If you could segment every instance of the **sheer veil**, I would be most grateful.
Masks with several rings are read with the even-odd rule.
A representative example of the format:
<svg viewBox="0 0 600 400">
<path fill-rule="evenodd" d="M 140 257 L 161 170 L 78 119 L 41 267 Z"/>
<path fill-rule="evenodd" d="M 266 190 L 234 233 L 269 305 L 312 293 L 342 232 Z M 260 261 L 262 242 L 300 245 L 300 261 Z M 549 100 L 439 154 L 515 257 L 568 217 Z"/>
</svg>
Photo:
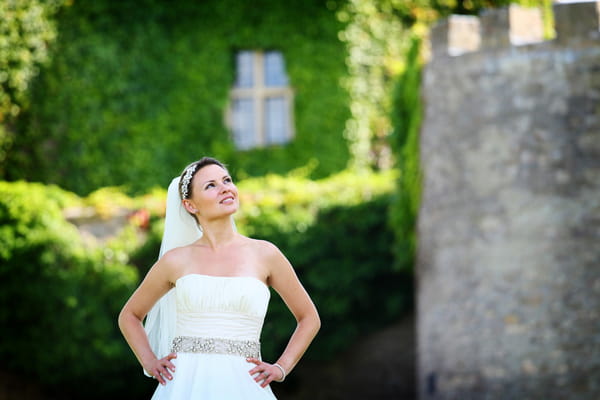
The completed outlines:
<svg viewBox="0 0 600 400">
<path fill-rule="evenodd" d="M 188 214 L 182 204 L 179 192 L 179 183 L 180 177 L 176 177 L 171 182 L 168 189 L 164 232 L 160 249 L 159 258 L 163 256 L 166 252 L 174 248 L 188 245 L 200 238 L 202 234 L 194 218 Z M 172 341 L 175 335 L 177 316 L 175 292 L 172 288 L 154 306 L 147 315 L 144 326 L 152 350 L 159 359 L 169 354 Z"/>
</svg>

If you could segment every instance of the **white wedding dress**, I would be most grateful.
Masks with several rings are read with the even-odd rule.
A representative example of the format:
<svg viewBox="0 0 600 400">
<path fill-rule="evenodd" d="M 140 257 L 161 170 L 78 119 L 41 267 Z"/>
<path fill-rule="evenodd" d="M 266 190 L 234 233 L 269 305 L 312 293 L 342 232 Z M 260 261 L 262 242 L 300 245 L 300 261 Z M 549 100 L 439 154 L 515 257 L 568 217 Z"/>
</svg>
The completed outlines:
<svg viewBox="0 0 600 400">
<path fill-rule="evenodd" d="M 270 387 L 262 388 L 248 372 L 256 365 L 245 361 L 249 356 L 260 358 L 260 350 L 259 339 L 270 296 L 269 288 L 261 281 L 253 277 L 224 277 L 195 274 L 189 274 L 178 279 L 175 286 L 175 292 L 177 308 L 177 325 L 173 348 L 177 355 L 173 362 L 177 368 L 172 379 L 164 386 L 159 384 L 152 398 L 154 400 L 198 400 L 275 399 Z"/>
</svg>

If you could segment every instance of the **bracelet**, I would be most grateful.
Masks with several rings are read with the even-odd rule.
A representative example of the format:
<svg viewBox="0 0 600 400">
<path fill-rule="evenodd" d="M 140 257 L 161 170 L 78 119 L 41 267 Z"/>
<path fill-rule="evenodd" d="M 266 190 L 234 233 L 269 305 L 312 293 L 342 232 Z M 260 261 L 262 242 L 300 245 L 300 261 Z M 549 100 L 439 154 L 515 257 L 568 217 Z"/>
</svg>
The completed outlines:
<svg viewBox="0 0 600 400">
<path fill-rule="evenodd" d="M 276 380 L 276 382 L 283 382 L 285 380 L 286 374 L 286 373 L 283 367 L 277 363 L 272 364 L 272 365 L 278 368 L 282 373 L 282 378 L 280 380 Z"/>
</svg>

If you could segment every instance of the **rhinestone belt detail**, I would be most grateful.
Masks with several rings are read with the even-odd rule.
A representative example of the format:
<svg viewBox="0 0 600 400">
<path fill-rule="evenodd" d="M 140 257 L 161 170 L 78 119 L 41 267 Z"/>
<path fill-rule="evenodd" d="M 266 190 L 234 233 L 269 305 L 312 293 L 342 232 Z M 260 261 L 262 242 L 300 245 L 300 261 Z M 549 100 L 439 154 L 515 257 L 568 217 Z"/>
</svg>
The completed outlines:
<svg viewBox="0 0 600 400">
<path fill-rule="evenodd" d="M 260 344 L 258 341 L 225 339 L 221 338 L 210 338 L 183 336 L 178 336 L 173 339 L 172 350 L 174 352 L 201 353 L 212 354 L 222 354 L 235 355 L 245 357 L 260 358 Z"/>
</svg>

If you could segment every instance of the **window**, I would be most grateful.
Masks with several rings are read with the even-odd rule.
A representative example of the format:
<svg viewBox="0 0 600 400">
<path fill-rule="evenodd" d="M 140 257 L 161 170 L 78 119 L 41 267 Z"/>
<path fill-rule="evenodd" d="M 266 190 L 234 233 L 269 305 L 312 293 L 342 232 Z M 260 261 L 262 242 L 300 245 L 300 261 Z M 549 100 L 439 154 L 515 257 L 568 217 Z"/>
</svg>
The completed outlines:
<svg viewBox="0 0 600 400">
<path fill-rule="evenodd" d="M 236 54 L 236 80 L 231 93 L 231 102 L 228 122 L 232 131 L 233 139 L 237 148 L 242 150 L 274 144 L 282 144 L 288 142 L 293 136 L 292 90 L 290 89 L 283 56 L 279 51 L 241 51 Z"/>
</svg>

